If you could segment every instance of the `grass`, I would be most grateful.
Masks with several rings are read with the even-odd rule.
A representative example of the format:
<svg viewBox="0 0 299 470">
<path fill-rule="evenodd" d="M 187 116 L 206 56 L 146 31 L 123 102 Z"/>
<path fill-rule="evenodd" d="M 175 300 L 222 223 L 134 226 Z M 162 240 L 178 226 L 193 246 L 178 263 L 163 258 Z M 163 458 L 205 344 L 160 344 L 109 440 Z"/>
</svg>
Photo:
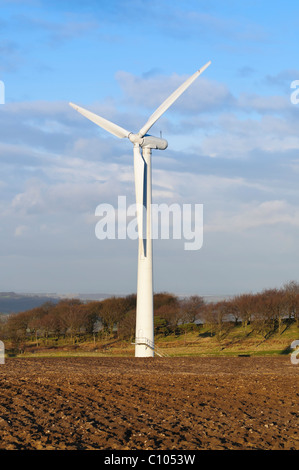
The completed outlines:
<svg viewBox="0 0 299 470">
<path fill-rule="evenodd" d="M 156 336 L 155 343 L 158 351 L 164 353 L 168 356 L 237 356 L 245 355 L 256 356 L 271 356 L 286 355 L 291 353 L 290 344 L 295 340 L 299 339 L 299 329 L 295 323 L 284 326 L 281 332 L 276 331 L 272 332 L 265 338 L 263 335 L 252 330 L 248 326 L 246 332 L 241 325 L 232 326 L 224 331 L 220 337 L 206 327 L 201 327 L 193 331 L 187 331 L 181 334 L 177 335 L 172 334 L 167 336 L 161 335 Z M 23 353 L 15 356 L 20 357 L 97 357 L 120 356 L 127 357 L 134 356 L 134 345 L 129 341 L 125 341 L 108 338 L 104 340 L 77 343 L 76 345 L 60 341 L 58 346 L 41 346 L 37 347 L 34 343 L 26 343 Z"/>
<path fill-rule="evenodd" d="M 275 331 L 266 339 L 261 335 L 247 328 L 246 333 L 240 325 L 234 327 L 230 330 L 225 332 L 220 339 L 216 334 L 211 336 L 211 330 L 203 327 L 197 332 L 187 332 L 181 335 L 176 336 L 158 337 L 154 340 L 160 351 L 165 351 L 168 355 L 173 356 L 231 356 L 248 355 L 252 356 L 289 354 L 291 352 L 290 347 L 292 341 L 299 338 L 299 330 L 295 323 L 294 323 L 280 332 Z"/>
</svg>

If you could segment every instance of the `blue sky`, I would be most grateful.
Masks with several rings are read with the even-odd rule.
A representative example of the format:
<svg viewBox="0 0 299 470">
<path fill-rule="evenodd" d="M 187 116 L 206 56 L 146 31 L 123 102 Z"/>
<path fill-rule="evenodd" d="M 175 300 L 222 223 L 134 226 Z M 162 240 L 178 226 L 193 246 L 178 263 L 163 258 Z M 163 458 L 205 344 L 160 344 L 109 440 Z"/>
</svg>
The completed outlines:
<svg viewBox="0 0 299 470">
<path fill-rule="evenodd" d="M 184 251 L 184 240 L 154 240 L 154 291 L 165 290 L 179 294 L 233 294 L 280 286 L 291 279 L 298 279 L 299 250 L 298 245 L 299 226 L 298 189 L 299 163 L 299 106 L 291 103 L 291 81 L 299 80 L 298 49 L 299 6 L 297 2 L 197 0 L 65 1 L 0 1 L 0 79 L 5 83 L 5 104 L 0 105 L 0 212 L 1 266 L 0 291 L 77 293 L 100 292 L 121 294 L 136 292 L 137 244 L 131 240 L 98 240 L 95 236 L 95 209 L 99 203 L 116 204 L 118 195 L 126 195 L 131 204 L 134 199 L 132 144 L 117 139 L 84 119 L 68 106 L 69 100 L 88 108 L 134 132 L 140 128 L 155 109 L 186 78 L 211 59 L 212 64 L 150 131 L 157 136 L 161 129 L 169 144 L 167 150 L 153 152 L 153 201 L 157 203 L 204 204 L 204 245 L 196 252 Z"/>
</svg>

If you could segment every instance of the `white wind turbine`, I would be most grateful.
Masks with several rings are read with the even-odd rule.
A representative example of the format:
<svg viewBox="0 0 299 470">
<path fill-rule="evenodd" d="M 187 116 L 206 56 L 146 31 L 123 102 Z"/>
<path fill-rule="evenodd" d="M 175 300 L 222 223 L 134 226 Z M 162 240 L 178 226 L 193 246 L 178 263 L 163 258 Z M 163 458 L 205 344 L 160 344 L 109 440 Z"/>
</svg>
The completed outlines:
<svg viewBox="0 0 299 470">
<path fill-rule="evenodd" d="M 158 149 L 163 150 L 167 148 L 168 144 L 166 140 L 156 137 L 148 135 L 147 132 L 162 115 L 212 62 L 209 62 L 191 76 L 166 99 L 150 117 L 144 126 L 135 134 L 95 114 L 72 103 L 68 104 L 84 116 L 96 124 L 112 134 L 120 138 L 128 138 L 134 145 L 134 169 L 138 235 L 139 238 L 138 255 L 137 295 L 136 318 L 135 351 L 135 357 L 154 357 L 154 328 L 153 295 L 152 252 L 151 221 L 151 204 L 152 192 L 151 169 L 151 153 L 152 149 Z M 142 148 L 142 156 L 139 149 Z"/>
</svg>

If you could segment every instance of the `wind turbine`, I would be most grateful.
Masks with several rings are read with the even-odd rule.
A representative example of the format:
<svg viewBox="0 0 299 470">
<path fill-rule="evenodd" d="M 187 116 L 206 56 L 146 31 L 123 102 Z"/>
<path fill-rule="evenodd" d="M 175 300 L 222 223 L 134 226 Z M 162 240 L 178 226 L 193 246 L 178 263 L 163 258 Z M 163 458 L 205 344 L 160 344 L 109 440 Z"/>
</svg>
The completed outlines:
<svg viewBox="0 0 299 470">
<path fill-rule="evenodd" d="M 133 144 L 135 189 L 138 233 L 138 263 L 137 286 L 136 325 L 135 344 L 135 357 L 154 357 L 154 328 L 153 295 L 152 250 L 151 223 L 151 207 L 152 191 L 151 168 L 151 155 L 152 149 L 158 149 L 163 150 L 167 148 L 168 144 L 165 139 L 159 138 L 146 134 L 154 124 L 179 97 L 211 63 L 210 61 L 198 70 L 173 92 L 157 109 L 149 118 L 143 127 L 135 134 L 115 124 L 110 121 L 72 103 L 69 103 L 74 109 L 93 122 L 110 133 L 120 138 L 128 138 Z"/>
</svg>

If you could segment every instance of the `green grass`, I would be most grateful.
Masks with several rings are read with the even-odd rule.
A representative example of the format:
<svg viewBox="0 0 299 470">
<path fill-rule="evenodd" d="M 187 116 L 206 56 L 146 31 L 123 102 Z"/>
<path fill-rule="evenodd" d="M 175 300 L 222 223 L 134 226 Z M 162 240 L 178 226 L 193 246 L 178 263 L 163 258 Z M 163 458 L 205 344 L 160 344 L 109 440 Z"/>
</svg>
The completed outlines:
<svg viewBox="0 0 299 470">
<path fill-rule="evenodd" d="M 293 341 L 299 339 L 299 329 L 294 322 L 290 326 L 285 325 L 280 334 L 277 330 L 273 332 L 266 338 L 261 334 L 251 330 L 249 325 L 245 333 L 242 326 L 238 325 L 232 327 L 223 333 L 221 337 L 218 336 L 207 327 L 201 327 L 193 331 L 188 331 L 178 335 L 156 336 L 155 343 L 159 351 L 163 352 L 170 356 L 238 356 L 242 355 L 259 356 L 270 356 L 287 355 L 291 353 L 290 346 Z M 129 341 L 118 341 L 112 338 L 103 340 L 98 340 L 95 344 L 93 341 L 87 342 L 80 342 L 75 345 L 65 342 L 60 341 L 58 345 L 36 347 L 33 343 L 27 343 L 23 354 L 17 354 L 17 357 L 95 357 L 121 356 L 126 357 L 134 356 L 134 345 Z"/>
<path fill-rule="evenodd" d="M 169 355 L 184 356 L 230 356 L 249 355 L 253 356 L 289 354 L 291 352 L 289 348 L 292 341 L 299 338 L 299 330 L 295 323 L 294 323 L 287 328 L 283 328 L 281 333 L 275 330 L 266 340 L 263 335 L 252 331 L 248 326 L 246 333 L 241 325 L 233 327 L 231 330 L 225 332 L 221 338 L 215 334 L 211 337 L 211 330 L 203 326 L 198 332 L 189 332 L 177 336 L 171 335 L 164 337 L 156 337 L 155 342 L 158 347 Z"/>
</svg>

